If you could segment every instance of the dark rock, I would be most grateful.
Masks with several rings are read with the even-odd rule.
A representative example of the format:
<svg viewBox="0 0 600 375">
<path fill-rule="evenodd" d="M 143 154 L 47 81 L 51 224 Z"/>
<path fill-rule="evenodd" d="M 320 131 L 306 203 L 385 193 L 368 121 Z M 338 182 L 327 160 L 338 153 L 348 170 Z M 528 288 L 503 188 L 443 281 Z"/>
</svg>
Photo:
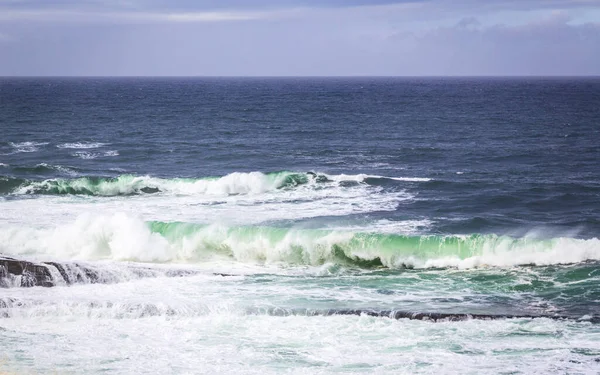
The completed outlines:
<svg viewBox="0 0 600 375">
<path fill-rule="evenodd" d="M 580 319 L 573 316 L 549 315 L 535 315 L 525 314 L 521 315 L 501 314 L 481 314 L 430 312 L 416 312 L 396 310 L 354 309 L 327 309 L 323 310 L 270 308 L 265 310 L 259 309 L 247 311 L 250 313 L 259 314 L 266 314 L 274 316 L 289 316 L 293 315 L 308 316 L 331 316 L 350 315 L 357 316 L 364 315 L 368 316 L 395 319 L 401 319 L 418 320 L 434 322 L 477 320 L 521 319 L 528 319 L 543 318 L 555 320 L 574 321 L 579 321 Z M 595 316 L 585 321 L 595 324 L 600 324 L 600 316 Z"/>
<path fill-rule="evenodd" d="M 149 194 L 159 193 L 161 191 L 157 188 L 153 187 L 144 187 L 140 189 L 143 192 Z"/>
<path fill-rule="evenodd" d="M 180 277 L 193 276 L 199 274 L 199 271 L 181 269 L 183 270 L 169 270 L 165 272 L 165 276 L 170 277 Z"/>
<path fill-rule="evenodd" d="M 61 275 L 67 284 L 68 285 L 70 285 L 72 283 L 65 269 L 60 263 L 52 262 L 45 262 L 43 263 L 54 267 L 55 267 Z"/>
<path fill-rule="evenodd" d="M 98 272 L 97 271 L 87 267 L 83 267 L 82 265 L 78 264 L 75 265 L 81 269 L 82 269 L 90 283 L 94 284 L 99 282 L 100 277 Z"/>
<path fill-rule="evenodd" d="M 106 265 L 98 264 L 90 264 L 75 262 L 48 262 L 36 263 L 0 255 L 0 288 L 41 286 L 50 287 L 58 285 L 87 284 L 93 284 L 100 283 L 105 284 L 122 282 L 126 280 L 156 277 L 181 277 L 197 275 L 201 271 L 189 270 L 162 269 L 135 264 Z M 231 276 L 224 273 L 223 276 Z"/>
<path fill-rule="evenodd" d="M 12 304 L 16 301 L 12 298 L 3 298 L 5 299 L 0 299 L 0 309 L 4 309 L 7 308 L 12 307 Z"/>
<path fill-rule="evenodd" d="M 7 257 L 0 257 L 0 287 L 18 286 L 25 287 L 41 286 L 48 287 L 54 286 L 54 282 L 51 273 L 45 265 L 30 262 Z"/>
</svg>

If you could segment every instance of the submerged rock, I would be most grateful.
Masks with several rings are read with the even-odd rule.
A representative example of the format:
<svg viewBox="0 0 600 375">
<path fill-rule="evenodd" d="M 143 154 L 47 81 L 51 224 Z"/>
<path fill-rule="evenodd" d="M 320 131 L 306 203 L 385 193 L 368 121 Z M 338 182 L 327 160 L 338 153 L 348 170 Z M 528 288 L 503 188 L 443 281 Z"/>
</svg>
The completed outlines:
<svg viewBox="0 0 600 375">
<path fill-rule="evenodd" d="M 597 315 L 584 317 L 569 315 L 539 314 L 482 314 L 438 312 L 421 312 L 397 310 L 357 309 L 325 309 L 321 310 L 305 309 L 293 309 L 270 308 L 266 309 L 252 309 L 248 310 L 248 314 L 265 314 L 273 316 L 336 316 L 366 316 L 382 318 L 417 320 L 435 322 L 451 322 L 473 320 L 490 320 L 513 319 L 535 319 L 542 318 L 554 320 L 573 321 L 582 321 L 594 324 L 600 324 L 600 316 Z"/>
<path fill-rule="evenodd" d="M 190 270 L 161 269 L 134 264 L 114 265 L 90 264 L 75 262 L 34 262 L 17 259 L 0 255 L 0 288 L 19 287 L 32 287 L 37 286 L 50 287 L 58 285 L 87 284 L 105 284 L 116 283 L 136 279 L 155 277 L 182 277 L 196 275 L 200 271 Z"/>
</svg>

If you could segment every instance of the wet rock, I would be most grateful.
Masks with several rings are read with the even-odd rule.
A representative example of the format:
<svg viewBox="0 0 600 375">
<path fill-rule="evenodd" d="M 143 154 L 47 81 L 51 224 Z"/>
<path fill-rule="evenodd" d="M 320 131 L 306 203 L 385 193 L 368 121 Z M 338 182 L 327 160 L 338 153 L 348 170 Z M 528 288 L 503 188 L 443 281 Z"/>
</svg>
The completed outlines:
<svg viewBox="0 0 600 375">
<path fill-rule="evenodd" d="M 223 273 L 213 273 L 214 276 L 229 277 L 234 277 L 238 275 Z"/>
<path fill-rule="evenodd" d="M 544 318 L 553 320 L 574 321 L 579 321 L 579 318 L 575 316 L 553 315 L 538 315 L 524 314 L 520 315 L 502 314 L 480 314 L 458 313 L 430 312 L 417 312 L 397 310 L 355 309 L 328 309 L 322 310 L 269 308 L 263 309 L 247 310 L 251 314 L 265 314 L 275 316 L 291 316 L 295 315 L 304 316 L 366 316 L 395 319 L 404 319 L 437 322 L 477 320 L 523 319 L 529 319 Z M 600 324 L 600 316 L 595 316 L 585 320 L 594 324 Z"/>
<path fill-rule="evenodd" d="M 43 264 L 46 264 L 55 267 L 61 275 L 67 284 L 71 284 L 71 282 L 69 282 L 69 278 L 67 273 L 65 269 L 61 264 L 54 262 L 46 262 Z"/>
<path fill-rule="evenodd" d="M 54 286 L 54 282 L 51 273 L 45 265 L 2 256 L 0 258 L 0 287 L 4 287 L 4 288 L 12 286 L 29 287 L 38 286 L 49 287 Z"/>
<path fill-rule="evenodd" d="M 30 287 L 39 286 L 50 287 L 58 285 L 87 284 L 106 284 L 117 283 L 137 279 L 157 277 L 183 277 L 197 275 L 200 271 L 184 269 L 180 270 L 167 268 L 163 269 L 136 264 L 118 264 L 111 265 L 74 262 L 43 262 L 39 263 L 17 259 L 0 255 L 0 288 L 19 287 Z"/>
</svg>

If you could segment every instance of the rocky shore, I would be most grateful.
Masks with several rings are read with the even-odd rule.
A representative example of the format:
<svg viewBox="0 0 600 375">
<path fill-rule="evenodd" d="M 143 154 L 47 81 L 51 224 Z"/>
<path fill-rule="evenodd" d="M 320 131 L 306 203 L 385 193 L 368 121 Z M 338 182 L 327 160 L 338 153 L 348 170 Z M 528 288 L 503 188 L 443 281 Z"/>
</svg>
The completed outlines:
<svg viewBox="0 0 600 375">
<path fill-rule="evenodd" d="M 116 266 L 110 266 L 99 264 L 90 264 L 78 262 L 36 262 L 0 255 L 0 288 L 21 287 L 52 287 L 61 285 L 102 283 L 106 284 L 148 277 L 156 277 L 160 276 L 175 277 L 188 276 L 198 274 L 198 271 L 177 269 L 163 269 L 151 268 L 133 264 L 127 264 Z"/>
</svg>

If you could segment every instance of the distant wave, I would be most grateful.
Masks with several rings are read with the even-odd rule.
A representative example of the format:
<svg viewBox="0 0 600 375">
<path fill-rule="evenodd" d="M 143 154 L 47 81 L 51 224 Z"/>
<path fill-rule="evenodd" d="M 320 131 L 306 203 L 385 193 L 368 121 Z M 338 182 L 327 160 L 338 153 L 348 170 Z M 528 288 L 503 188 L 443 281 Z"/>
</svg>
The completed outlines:
<svg viewBox="0 0 600 375">
<path fill-rule="evenodd" d="M 218 196 L 241 195 L 254 195 L 272 191 L 289 189 L 305 185 L 317 188 L 334 185 L 344 187 L 377 184 L 377 180 L 416 181 L 428 181 L 429 179 L 414 179 L 365 175 L 330 175 L 311 172 L 307 173 L 285 172 L 270 173 L 254 172 L 247 173 L 235 172 L 222 177 L 212 177 L 196 179 L 182 178 L 166 179 L 148 176 L 123 175 L 114 178 L 94 177 L 85 177 L 73 179 L 50 179 L 42 181 L 24 181 L 12 193 L 17 194 L 46 194 L 57 195 L 68 194 L 106 196 L 131 195 L 149 193 L 165 193 L 183 195 L 209 195 Z"/>
<path fill-rule="evenodd" d="M 416 182 L 427 182 L 432 180 L 431 178 L 427 178 L 411 177 L 392 177 L 389 179 L 392 179 L 397 181 Z"/>
<path fill-rule="evenodd" d="M 12 153 L 29 153 L 39 151 L 40 146 L 44 146 L 49 144 L 49 142 L 36 142 L 28 141 L 26 142 L 18 142 L 20 143 L 9 142 L 10 146 L 14 148 L 14 152 Z"/>
<path fill-rule="evenodd" d="M 14 191 L 15 194 L 51 194 L 55 195 L 70 194 L 108 196 L 129 195 L 160 192 L 184 195 L 214 195 L 221 196 L 247 194 L 257 194 L 283 187 L 307 182 L 308 176 L 283 173 L 265 174 L 258 172 L 250 173 L 235 173 L 219 178 L 189 179 L 178 178 L 172 179 L 165 179 L 147 176 L 122 175 L 115 178 L 100 178 L 89 177 L 73 179 L 52 179 L 39 182 L 27 182 Z"/>
<path fill-rule="evenodd" d="M 115 150 L 111 150 L 102 152 L 78 151 L 71 154 L 72 156 L 88 160 L 90 159 L 94 159 L 104 157 L 108 157 L 119 156 L 119 152 Z"/>
<path fill-rule="evenodd" d="M 0 229 L 0 251 L 9 254 L 34 254 L 69 259 L 134 261 L 139 262 L 184 262 L 195 263 L 227 258 L 239 262 L 258 264 L 306 265 L 317 266 L 329 263 L 361 268 L 440 268 L 509 267 L 523 265 L 543 265 L 566 264 L 600 260 L 600 239 L 551 238 L 546 240 L 492 235 L 447 236 L 429 235 L 415 236 L 327 230 L 308 230 L 255 226 L 232 227 L 214 224 L 210 225 L 170 222 L 145 222 L 134 216 L 123 214 L 108 216 L 81 215 L 74 223 L 50 229 L 39 229 L 4 227 Z"/>
<path fill-rule="evenodd" d="M 58 148 L 65 149 L 90 149 L 99 148 L 104 146 L 108 144 L 105 143 L 93 142 L 77 142 L 73 143 L 66 143 L 55 146 Z"/>
</svg>

